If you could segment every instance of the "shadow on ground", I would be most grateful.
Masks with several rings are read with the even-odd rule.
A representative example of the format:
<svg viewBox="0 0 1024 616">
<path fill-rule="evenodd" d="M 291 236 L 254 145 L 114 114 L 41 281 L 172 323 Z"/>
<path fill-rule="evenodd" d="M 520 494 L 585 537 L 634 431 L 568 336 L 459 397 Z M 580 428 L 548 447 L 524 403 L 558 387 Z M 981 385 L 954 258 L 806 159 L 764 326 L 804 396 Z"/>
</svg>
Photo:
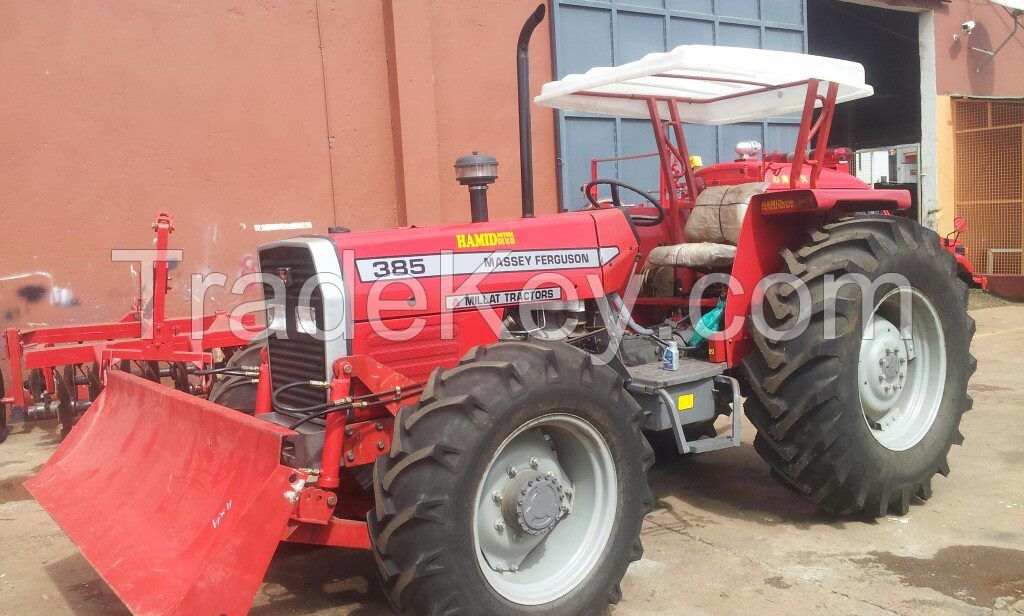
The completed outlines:
<svg viewBox="0 0 1024 616">
<path fill-rule="evenodd" d="M 282 544 L 276 552 L 252 611 L 254 616 L 289 613 L 311 613 L 337 610 L 352 616 L 377 616 L 391 613 L 385 598 L 374 577 L 376 565 L 370 551 L 290 544 Z"/>
<path fill-rule="evenodd" d="M 111 616 L 130 615 L 129 611 L 81 554 L 76 552 L 72 555 L 45 565 L 44 569 L 62 595 L 68 607 L 78 616 Z"/>
<path fill-rule="evenodd" d="M 701 522 L 681 513 L 673 505 L 673 500 L 683 501 L 689 507 L 700 509 L 711 515 L 746 521 L 768 526 L 780 525 L 804 529 L 825 525 L 841 529 L 847 524 L 872 523 L 865 518 L 836 516 L 822 511 L 780 485 L 771 476 L 767 466 L 750 446 L 746 445 L 699 456 L 684 456 L 670 463 L 658 464 L 650 470 L 649 479 L 659 509 L 665 509 L 682 523 L 699 526 Z"/>
</svg>

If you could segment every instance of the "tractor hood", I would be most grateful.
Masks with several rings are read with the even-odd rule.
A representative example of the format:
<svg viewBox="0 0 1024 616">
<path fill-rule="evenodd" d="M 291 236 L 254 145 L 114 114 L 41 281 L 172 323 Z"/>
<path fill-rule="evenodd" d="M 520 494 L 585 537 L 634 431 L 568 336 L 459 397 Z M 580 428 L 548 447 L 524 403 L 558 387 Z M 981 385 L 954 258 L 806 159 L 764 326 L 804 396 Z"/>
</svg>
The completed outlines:
<svg viewBox="0 0 1024 616">
<path fill-rule="evenodd" d="M 537 217 L 434 227 L 408 227 L 384 231 L 331 234 L 350 301 L 351 320 L 358 322 L 371 319 L 432 314 L 486 305 L 495 306 L 527 302 L 595 297 L 624 287 L 635 261 L 638 244 L 623 214 L 615 210 L 594 210 Z"/>
</svg>

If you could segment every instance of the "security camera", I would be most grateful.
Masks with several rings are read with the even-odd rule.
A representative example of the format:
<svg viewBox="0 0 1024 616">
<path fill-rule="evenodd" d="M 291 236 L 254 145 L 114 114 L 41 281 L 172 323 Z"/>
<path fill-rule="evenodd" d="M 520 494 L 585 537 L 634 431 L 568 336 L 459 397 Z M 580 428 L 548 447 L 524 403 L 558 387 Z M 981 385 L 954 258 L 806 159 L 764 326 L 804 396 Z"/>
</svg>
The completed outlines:
<svg viewBox="0 0 1024 616">
<path fill-rule="evenodd" d="M 976 26 L 976 22 L 972 20 L 962 23 L 961 28 L 963 34 L 954 34 L 953 38 L 954 42 L 958 41 L 963 36 L 969 36 Z"/>
</svg>

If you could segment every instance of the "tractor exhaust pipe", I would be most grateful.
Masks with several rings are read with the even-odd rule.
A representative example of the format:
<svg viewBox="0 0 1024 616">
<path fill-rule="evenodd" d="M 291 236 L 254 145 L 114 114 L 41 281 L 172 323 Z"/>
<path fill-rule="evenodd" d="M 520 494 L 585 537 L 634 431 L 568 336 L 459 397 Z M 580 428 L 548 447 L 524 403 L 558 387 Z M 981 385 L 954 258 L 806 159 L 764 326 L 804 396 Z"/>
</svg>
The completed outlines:
<svg viewBox="0 0 1024 616">
<path fill-rule="evenodd" d="M 529 59 L 528 52 L 530 40 L 535 29 L 543 21 L 546 11 L 545 4 L 540 4 L 523 25 L 517 44 L 517 73 L 521 175 L 522 215 L 525 219 L 534 217 L 534 203 L 532 131 L 530 109 Z"/>
</svg>

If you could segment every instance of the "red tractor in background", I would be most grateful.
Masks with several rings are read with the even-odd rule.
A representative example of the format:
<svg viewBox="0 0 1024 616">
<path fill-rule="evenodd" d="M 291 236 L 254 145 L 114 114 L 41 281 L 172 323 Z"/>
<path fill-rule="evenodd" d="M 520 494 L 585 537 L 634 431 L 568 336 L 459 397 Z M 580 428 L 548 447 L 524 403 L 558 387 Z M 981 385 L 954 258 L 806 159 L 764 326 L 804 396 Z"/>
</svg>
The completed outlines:
<svg viewBox="0 0 1024 616">
<path fill-rule="evenodd" d="M 954 220 L 954 230 L 941 239 L 942 246 L 954 256 L 957 264 L 957 275 L 968 285 L 988 290 L 988 276 L 976 273 L 972 263 L 969 259 L 966 244 L 961 240 L 960 235 L 968 230 L 968 222 L 964 217 L 956 216 Z"/>
<path fill-rule="evenodd" d="M 932 232 L 909 220 L 879 214 L 909 206 L 907 191 L 873 189 L 825 163 L 834 105 L 872 94 L 860 64 L 794 53 L 687 45 L 618 67 L 598 68 L 545 85 L 535 102 L 553 108 L 650 119 L 664 188 L 659 198 L 618 179 L 596 179 L 582 188 L 589 208 L 535 217 L 529 116 L 528 43 L 545 10 L 543 5 L 528 20 L 518 40 L 523 218 L 489 221 L 485 190 L 496 178 L 495 159 L 475 154 L 456 163 L 457 178 L 469 188 L 473 223 L 297 238 L 260 247 L 267 327 L 265 346 L 219 370 L 247 393 L 254 416 L 113 370 L 105 389 L 28 488 L 131 610 L 145 614 L 245 613 L 280 540 L 373 550 L 382 587 L 397 610 L 406 614 L 595 614 L 621 598 L 619 583 L 629 563 L 641 557 L 640 526 L 655 504 L 645 478 L 657 447 L 676 453 L 698 453 L 740 445 L 740 406 L 757 429 L 755 447 L 780 483 L 829 512 L 873 516 L 907 512 L 912 501 L 931 498 L 934 473 L 949 473 L 946 457 L 971 402 L 966 385 L 976 366 L 969 349 L 974 330 L 953 258 Z M 750 159 L 693 169 L 682 123 L 721 124 L 802 113 L 793 160 Z M 718 435 L 715 420 L 729 415 L 729 433 Z"/>
</svg>

